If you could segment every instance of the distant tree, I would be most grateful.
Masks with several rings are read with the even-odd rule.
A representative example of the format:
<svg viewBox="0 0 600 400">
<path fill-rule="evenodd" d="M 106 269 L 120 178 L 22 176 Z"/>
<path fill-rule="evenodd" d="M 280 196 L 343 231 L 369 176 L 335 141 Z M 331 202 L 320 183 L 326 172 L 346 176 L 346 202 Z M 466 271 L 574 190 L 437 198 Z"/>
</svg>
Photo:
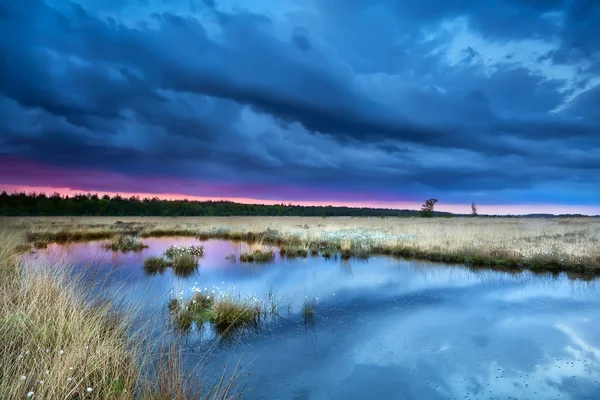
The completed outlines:
<svg viewBox="0 0 600 400">
<path fill-rule="evenodd" d="M 434 215 L 434 207 L 438 200 L 434 198 L 427 199 L 421 208 L 420 215 L 423 217 L 433 217 Z"/>
<path fill-rule="evenodd" d="M 473 216 L 477 216 L 477 208 L 475 203 L 473 201 L 471 207 L 472 211 L 471 215 Z"/>
</svg>

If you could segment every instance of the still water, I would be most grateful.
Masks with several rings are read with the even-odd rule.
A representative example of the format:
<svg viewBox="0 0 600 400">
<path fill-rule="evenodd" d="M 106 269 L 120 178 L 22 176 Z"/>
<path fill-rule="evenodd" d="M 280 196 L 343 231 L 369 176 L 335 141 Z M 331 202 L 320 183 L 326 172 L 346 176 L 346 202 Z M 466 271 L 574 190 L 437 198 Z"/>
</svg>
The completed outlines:
<svg viewBox="0 0 600 400">
<path fill-rule="evenodd" d="M 363 261 L 318 258 L 282 259 L 278 256 L 273 263 L 256 265 L 227 261 L 226 256 L 247 251 L 247 244 L 216 240 L 201 242 L 191 238 L 154 238 L 143 240 L 150 247 L 139 253 L 114 253 L 103 249 L 100 242 L 77 243 L 66 246 L 52 245 L 36 255 L 63 260 L 90 278 L 103 280 L 105 286 L 119 285 L 126 300 L 142 310 L 144 314 L 167 321 L 167 301 L 174 296 L 190 297 L 192 287 L 261 296 L 273 290 L 282 301 L 281 319 L 264 327 L 261 332 L 234 343 L 210 347 L 213 363 L 240 363 L 250 375 L 246 398 L 257 399 L 600 399 L 600 280 L 588 281 L 571 280 L 565 275 L 535 275 L 528 272 L 517 274 L 379 257 Z M 203 244 L 206 249 L 197 272 L 186 278 L 174 276 L 170 269 L 163 274 L 147 276 L 141 267 L 146 256 L 161 255 L 172 244 L 184 245 Z M 195 365 L 206 353 L 207 340 L 193 339 L 194 332 L 186 342 L 185 363 Z M 307 298 L 316 303 L 314 323 L 306 324 L 300 309 Z"/>
</svg>

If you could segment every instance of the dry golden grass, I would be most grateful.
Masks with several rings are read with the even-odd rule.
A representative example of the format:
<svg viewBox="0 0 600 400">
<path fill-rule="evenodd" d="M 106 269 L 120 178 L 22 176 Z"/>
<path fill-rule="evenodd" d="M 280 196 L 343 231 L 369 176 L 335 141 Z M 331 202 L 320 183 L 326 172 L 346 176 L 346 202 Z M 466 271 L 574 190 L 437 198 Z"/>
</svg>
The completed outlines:
<svg viewBox="0 0 600 400">
<path fill-rule="evenodd" d="M 132 398 L 139 376 L 137 343 L 128 336 L 128 319 L 120 316 L 108 302 L 91 299 L 85 296 L 85 289 L 77 286 L 77 281 L 68 278 L 66 273 L 57 272 L 50 266 L 38 268 L 22 263 L 13 250 L 24 236 L 7 230 L 0 230 L 0 344 L 0 392 L 3 398 L 25 398 L 29 395 L 44 399 L 65 398 Z"/>
<path fill-rule="evenodd" d="M 339 248 L 425 258 L 434 260 L 496 265 L 493 260 L 505 260 L 511 266 L 550 267 L 554 269 L 570 269 L 587 270 L 600 268 L 600 219 L 588 218 L 562 218 L 542 219 L 520 218 L 369 218 L 335 217 L 323 218 L 309 217 L 82 217 L 32 217 L 28 218 L 3 218 L 1 223 L 18 227 L 27 231 L 31 240 L 63 240 L 108 237 L 125 232 L 136 233 L 143 236 L 178 235 L 196 235 L 200 233 L 200 237 L 223 237 L 235 239 L 252 238 L 268 229 L 278 231 L 278 240 L 283 243 L 299 243 L 308 247 L 317 244 L 334 244 Z"/>
<path fill-rule="evenodd" d="M 142 328 L 133 329 L 132 316 L 115 307 L 114 299 L 104 300 L 90 295 L 93 291 L 84 281 L 65 270 L 52 265 L 35 265 L 33 261 L 25 262 L 21 255 L 26 234 L 11 224 L 2 224 L 0 230 L 0 399 L 38 398 L 45 399 L 124 399 L 135 398 L 164 399 L 224 399 L 237 398 L 235 374 L 229 376 L 224 372 L 211 384 L 204 386 L 202 380 L 190 377 L 180 367 L 179 353 L 170 348 L 168 357 L 163 357 L 140 335 Z M 142 372 L 151 365 L 151 374 Z M 147 354 L 156 354 L 159 359 L 154 359 Z"/>
</svg>

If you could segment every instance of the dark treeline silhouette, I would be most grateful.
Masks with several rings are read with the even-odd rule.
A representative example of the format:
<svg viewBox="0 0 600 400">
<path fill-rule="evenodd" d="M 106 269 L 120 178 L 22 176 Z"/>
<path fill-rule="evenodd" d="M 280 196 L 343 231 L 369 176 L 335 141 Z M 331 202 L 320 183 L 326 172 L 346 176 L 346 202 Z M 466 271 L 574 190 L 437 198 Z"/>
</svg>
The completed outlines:
<svg viewBox="0 0 600 400">
<path fill-rule="evenodd" d="M 57 193 L 50 196 L 43 194 L 29 193 L 18 193 L 8 194 L 4 191 L 0 195 L 0 215 L 9 216 L 417 216 L 419 211 L 369 208 L 358 208 L 330 206 L 304 206 L 279 204 L 275 205 L 244 204 L 227 201 L 162 200 L 156 197 L 141 199 L 137 197 L 124 198 L 118 195 L 111 197 L 107 195 L 101 196 L 94 194 L 79 194 L 72 196 L 62 196 Z M 450 213 L 437 213 L 441 215 Z"/>
<path fill-rule="evenodd" d="M 107 195 L 102 196 L 95 194 L 79 194 L 72 196 L 62 196 L 58 193 L 48 196 L 42 193 L 17 193 L 9 194 L 4 191 L 0 195 L 0 216 L 318 216 L 322 217 L 333 216 L 380 217 L 416 217 L 421 216 L 422 212 L 418 210 L 409 210 L 343 207 L 335 206 L 303 206 L 288 204 L 267 205 L 238 203 L 227 201 L 162 200 L 157 198 L 122 197 L 118 195 L 111 197 Z M 481 217 L 557 217 L 553 214 L 532 214 L 503 216 L 493 215 L 477 215 Z M 434 211 L 434 217 L 468 216 L 468 214 L 456 214 Z M 574 215 L 559 215 L 558 217 L 586 217 L 575 213 Z"/>
</svg>

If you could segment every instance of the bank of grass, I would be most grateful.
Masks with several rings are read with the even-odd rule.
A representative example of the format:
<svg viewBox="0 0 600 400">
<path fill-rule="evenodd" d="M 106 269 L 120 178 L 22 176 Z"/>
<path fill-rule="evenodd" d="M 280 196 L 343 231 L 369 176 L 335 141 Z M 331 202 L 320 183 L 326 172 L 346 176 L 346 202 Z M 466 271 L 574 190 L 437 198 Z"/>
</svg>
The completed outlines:
<svg viewBox="0 0 600 400">
<path fill-rule="evenodd" d="M 202 381 L 189 385 L 190 380 L 181 368 L 176 368 L 176 360 L 157 363 L 147 356 L 154 351 L 140 334 L 142 330 L 134 326 L 131 311 L 118 306 L 110 299 L 90 295 L 95 291 L 74 274 L 51 265 L 33 265 L 40 260 L 25 261 L 17 248 L 24 244 L 25 233 L 3 227 L 0 234 L 0 398 L 12 399 L 36 398 L 45 399 L 192 399 L 223 399 L 236 398 L 234 375 L 224 375 L 215 383 L 203 386 Z M 155 366 L 150 373 L 145 372 L 151 363 Z"/>
<path fill-rule="evenodd" d="M 231 217 L 163 218 L 121 218 L 127 221 L 117 225 L 110 217 L 84 218 L 50 218 L 3 218 L 8 223 L 18 225 L 27 230 L 31 241 L 54 241 L 58 238 L 72 240 L 107 238 L 128 230 L 137 232 L 141 237 L 162 236 L 194 236 L 204 240 L 214 238 L 256 242 L 278 246 L 310 248 L 313 255 L 316 248 L 325 257 L 341 256 L 347 258 L 380 254 L 485 267 L 592 273 L 600 273 L 600 218 L 545 218 L 541 219 L 523 218 L 370 218 L 334 217 L 325 219 L 300 217 Z"/>
<path fill-rule="evenodd" d="M 2 398 L 13 399 L 27 398 L 28 394 L 37 398 L 133 398 L 140 380 L 139 355 L 139 343 L 128 334 L 130 328 L 129 319 L 124 316 L 108 301 L 89 297 L 89 292 L 78 280 L 49 268 L 34 268 L 23 261 L 14 250 L 20 243 L 22 235 L 0 228 L 0 348 L 0 391 Z"/>
</svg>

